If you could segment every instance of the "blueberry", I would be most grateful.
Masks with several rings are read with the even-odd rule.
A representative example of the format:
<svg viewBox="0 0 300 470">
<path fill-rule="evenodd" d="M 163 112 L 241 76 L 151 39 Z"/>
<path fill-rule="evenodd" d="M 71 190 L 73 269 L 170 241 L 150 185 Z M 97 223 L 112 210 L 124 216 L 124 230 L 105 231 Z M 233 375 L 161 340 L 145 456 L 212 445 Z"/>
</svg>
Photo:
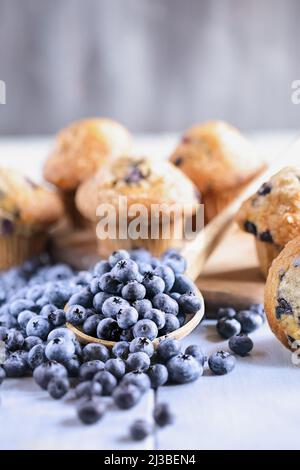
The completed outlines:
<svg viewBox="0 0 300 470">
<path fill-rule="evenodd" d="M 164 280 L 165 286 L 165 292 L 170 292 L 173 287 L 175 280 L 175 276 L 174 271 L 170 268 L 172 267 L 161 265 L 163 266 L 157 266 L 154 270 L 154 274 L 160 277 Z"/>
<path fill-rule="evenodd" d="M 149 368 L 150 364 L 150 359 L 148 355 L 144 352 L 136 352 L 134 353 L 130 353 L 126 362 L 126 366 L 128 371 L 132 371 L 139 370 L 145 371 Z"/>
<path fill-rule="evenodd" d="M 120 379 L 124 376 L 126 371 L 125 362 L 120 358 L 111 358 L 110 360 L 109 358 L 105 364 L 105 369 L 113 375 L 119 380 Z"/>
<path fill-rule="evenodd" d="M 87 317 L 86 309 L 80 305 L 75 304 L 67 308 L 66 314 L 66 318 L 67 322 L 68 322 L 75 326 L 78 326 L 83 324 Z"/>
<path fill-rule="evenodd" d="M 191 382 L 197 380 L 201 376 L 203 372 L 203 368 L 199 363 L 193 356 L 186 354 L 180 354 L 173 357 L 167 362 L 167 367 L 169 375 L 170 380 L 175 383 L 186 383 Z"/>
<path fill-rule="evenodd" d="M 153 266 L 152 268 L 151 264 L 146 263 L 137 261 L 138 266 L 140 274 L 143 275 L 144 275 L 148 272 L 152 272 L 153 270 Z"/>
<path fill-rule="evenodd" d="M 116 318 L 118 324 L 120 328 L 125 329 L 129 328 L 137 323 L 138 319 L 138 314 L 137 310 L 133 307 L 128 307 L 122 308 L 118 313 Z"/>
<path fill-rule="evenodd" d="M 100 281 L 99 280 L 101 290 L 106 293 L 117 295 L 119 294 L 122 288 L 122 284 L 116 279 L 112 277 L 111 273 L 106 273 L 101 276 Z M 95 305 L 94 303 L 95 308 L 97 308 Z"/>
<path fill-rule="evenodd" d="M 63 365 L 53 361 L 47 361 L 36 367 L 33 373 L 33 377 L 38 385 L 42 388 L 46 390 L 51 379 L 54 378 L 67 378 L 67 369 Z"/>
<path fill-rule="evenodd" d="M 175 416 L 174 415 L 171 411 L 168 404 L 166 403 L 160 403 L 155 406 L 153 414 L 154 419 L 156 424 L 160 427 L 165 427 L 165 426 L 173 424 L 175 420 Z"/>
<path fill-rule="evenodd" d="M 86 381 L 80 382 L 75 388 L 75 395 L 77 399 L 83 398 L 87 398 L 89 399 L 93 397 L 94 396 L 101 396 L 102 394 L 102 386 L 101 384 L 97 382 L 93 382 L 92 380 L 88 380 Z"/>
<path fill-rule="evenodd" d="M 130 409 L 138 403 L 140 399 L 142 394 L 140 388 L 132 383 L 122 384 L 115 388 L 113 395 L 114 403 L 121 409 Z"/>
<path fill-rule="evenodd" d="M 89 425 L 93 424 L 97 422 L 104 416 L 106 409 L 106 408 L 103 402 L 99 401 L 87 400 L 89 401 L 84 401 L 80 403 L 77 407 L 77 413 L 78 417 L 82 423 Z"/>
<path fill-rule="evenodd" d="M 48 335 L 50 330 L 50 326 L 49 322 L 45 318 L 38 316 L 31 318 L 28 322 L 26 328 L 26 332 L 27 336 L 37 336 L 44 340 L 46 339 Z"/>
<path fill-rule="evenodd" d="M 130 258 L 137 262 L 150 263 L 151 263 L 151 256 L 150 252 L 145 249 L 141 248 L 137 248 L 130 251 Z"/>
<path fill-rule="evenodd" d="M 25 310 L 31 310 L 36 308 L 34 301 L 33 301 L 29 299 L 17 299 L 10 304 L 9 309 L 11 315 L 15 317 L 17 317 L 19 314 L 20 313 Z"/>
<path fill-rule="evenodd" d="M 75 342 L 75 340 L 76 338 L 74 333 L 69 329 L 64 327 L 60 327 L 53 330 L 49 333 L 47 340 L 48 342 L 54 339 L 55 338 L 64 337 L 62 338 L 68 339 Z"/>
<path fill-rule="evenodd" d="M 152 433 L 152 424 L 147 421 L 143 419 L 139 419 L 135 421 L 134 421 L 130 427 L 130 435 L 133 440 L 138 441 L 139 441 L 143 440 Z"/>
<path fill-rule="evenodd" d="M 174 339 L 168 338 L 165 339 L 159 342 L 157 349 L 157 354 L 159 359 L 164 363 L 165 363 L 170 359 L 175 356 L 179 355 L 181 352 L 181 346 L 179 341 Z"/>
<path fill-rule="evenodd" d="M 168 380 L 168 371 L 166 366 L 162 364 L 158 363 L 150 366 L 147 372 L 148 377 L 149 376 L 151 383 L 151 387 L 155 389 L 165 384 Z"/>
<path fill-rule="evenodd" d="M 19 325 L 21 329 L 25 331 L 26 329 L 27 324 L 30 319 L 37 316 L 38 315 L 34 312 L 29 310 L 25 310 L 21 312 L 20 312 L 17 318 L 18 325 Z"/>
<path fill-rule="evenodd" d="M 150 300 L 148 299 L 141 299 L 143 300 L 138 300 L 133 303 L 132 306 L 138 311 L 139 315 L 140 318 L 144 318 L 145 313 L 151 309 L 152 308 L 152 304 Z"/>
<path fill-rule="evenodd" d="M 186 268 L 186 260 L 175 250 L 169 250 L 163 255 L 162 259 L 163 263 L 172 268 L 172 269 L 176 274 L 180 274 L 184 272 Z"/>
<path fill-rule="evenodd" d="M 4 367 L 3 369 L 0 365 L 0 385 L 1 385 L 6 377 L 6 371 L 5 373 Z"/>
<path fill-rule="evenodd" d="M 45 293 L 47 297 L 49 302 L 53 304 L 58 308 L 64 308 L 70 297 L 70 290 L 65 287 L 67 286 L 64 286 L 64 288 L 59 284 L 55 285 L 53 285 L 48 288 L 46 288 Z"/>
<path fill-rule="evenodd" d="M 132 330 L 132 328 L 128 329 L 121 330 L 119 340 L 122 341 L 131 342 L 134 338 Z"/>
<path fill-rule="evenodd" d="M 104 345 L 96 343 L 89 343 L 82 349 L 83 362 L 86 362 L 94 360 L 99 360 L 103 362 L 106 362 L 109 358 L 109 353 L 108 349 Z"/>
<path fill-rule="evenodd" d="M 48 384 L 48 385 L 47 389 L 50 396 L 55 399 L 61 399 L 69 390 L 70 386 L 69 381 L 67 378 L 53 377 Z"/>
<path fill-rule="evenodd" d="M 111 268 L 109 262 L 102 260 L 95 265 L 93 271 L 94 276 L 100 277 L 104 274 L 110 272 Z"/>
<path fill-rule="evenodd" d="M 97 329 L 97 337 L 101 339 L 117 341 L 120 335 L 120 329 L 117 322 L 111 318 L 105 318 L 99 322 Z"/>
<path fill-rule="evenodd" d="M 97 328 L 97 327 L 103 316 L 98 314 L 94 314 L 86 319 L 83 324 L 82 328 L 84 333 L 91 336 L 96 336 Z"/>
<path fill-rule="evenodd" d="M 194 292 L 195 288 L 193 281 L 192 281 L 186 276 L 182 274 L 177 274 L 175 277 L 175 281 L 173 287 L 173 291 L 174 291 L 180 294 L 184 294 L 188 292 Z"/>
<path fill-rule="evenodd" d="M 98 292 L 94 297 L 93 301 L 93 305 L 97 313 L 102 313 L 102 308 L 105 301 L 111 297 L 113 295 L 105 292 Z"/>
<path fill-rule="evenodd" d="M 156 325 L 158 329 L 159 330 L 165 326 L 165 322 L 166 322 L 165 318 L 165 314 L 163 311 L 156 309 L 152 308 L 144 314 L 144 319 L 148 319 L 153 321 Z"/>
<path fill-rule="evenodd" d="M 8 334 L 8 330 L 9 332 L 8 328 L 4 327 L 5 326 L 0 326 L 0 341 L 6 341 Z"/>
<path fill-rule="evenodd" d="M 176 330 L 180 327 L 180 324 L 178 319 L 175 315 L 169 314 L 165 314 L 165 323 L 164 327 L 160 330 L 160 334 L 163 336 L 168 334 Z"/>
<path fill-rule="evenodd" d="M 115 376 L 110 372 L 106 370 L 104 370 L 99 372 L 94 376 L 93 381 L 96 382 L 100 383 L 102 387 L 102 392 L 103 396 L 110 396 L 117 385 L 117 380 Z"/>
<path fill-rule="evenodd" d="M 93 276 L 89 271 L 80 271 L 75 275 L 77 276 L 73 277 L 72 281 L 78 285 L 84 286 L 88 286 L 92 280 Z"/>
<path fill-rule="evenodd" d="M 47 347 L 43 344 L 37 344 L 31 349 L 30 350 L 28 354 L 28 363 L 32 370 L 39 366 L 44 362 L 46 361 L 45 348 Z"/>
<path fill-rule="evenodd" d="M 214 374 L 219 375 L 223 375 L 228 373 L 232 371 L 235 366 L 235 357 L 231 354 L 227 352 L 223 351 L 219 351 L 215 353 L 214 353 L 209 357 L 208 362 L 209 367 Z"/>
<path fill-rule="evenodd" d="M 8 333 L 6 341 L 6 345 L 9 351 L 16 351 L 22 348 L 24 343 L 24 338 L 22 334 L 22 333 L 17 330 L 13 329 L 12 329 L 8 331 Z"/>
<path fill-rule="evenodd" d="M 247 335 L 243 334 L 239 334 L 230 338 L 229 343 L 229 348 L 235 353 L 240 356 L 246 356 L 253 348 L 253 341 Z"/>
<path fill-rule="evenodd" d="M 235 309 L 229 307 L 227 308 L 219 308 L 217 312 L 217 319 L 226 318 L 231 319 L 235 317 L 236 316 L 236 312 Z"/>
<path fill-rule="evenodd" d="M 65 363 L 64 364 L 65 368 L 66 367 L 69 377 L 78 377 L 79 375 L 80 368 L 81 364 L 77 355 L 75 355 Z"/>
<path fill-rule="evenodd" d="M 119 249 L 121 250 L 114 251 L 109 257 L 108 261 L 111 267 L 114 267 L 119 261 L 129 259 L 130 257 L 129 252 L 123 249 Z"/>
<path fill-rule="evenodd" d="M 152 341 L 157 337 L 158 333 L 158 329 L 155 323 L 151 320 L 146 319 L 142 319 L 137 322 L 133 327 L 133 334 L 135 338 L 138 337 L 145 337 L 151 340 Z"/>
<path fill-rule="evenodd" d="M 75 351 L 75 347 L 74 342 L 67 339 L 60 337 L 62 338 L 56 338 L 48 342 L 46 347 L 45 352 L 47 359 L 51 361 L 64 362 L 68 361 L 74 355 Z"/>
<path fill-rule="evenodd" d="M 74 294 L 69 298 L 68 302 L 68 306 L 75 305 L 79 305 L 86 308 L 91 308 L 93 305 L 93 295 L 89 288 L 85 288 Z"/>
<path fill-rule="evenodd" d="M 146 292 L 149 297 L 153 297 L 158 294 L 163 292 L 165 289 L 165 283 L 161 277 L 157 276 L 151 272 L 147 272 L 144 276 L 143 280 L 142 282 L 146 289 Z"/>
<path fill-rule="evenodd" d="M 131 281 L 129 281 L 122 289 L 122 294 L 123 298 L 129 301 L 141 300 L 145 297 L 146 293 L 146 289 L 145 289 L 144 285 L 135 280 Z"/>
<path fill-rule="evenodd" d="M 64 310 L 60 309 L 55 309 L 55 310 L 50 313 L 49 312 L 48 319 L 50 323 L 50 324 L 56 327 L 64 325 L 66 320 L 66 316 Z"/>
<path fill-rule="evenodd" d="M 293 313 L 293 311 L 292 307 L 289 302 L 288 302 L 283 298 L 278 298 L 277 300 L 278 304 L 276 307 L 276 317 L 279 321 L 281 319 L 281 315 L 285 314 L 290 315 L 294 314 Z"/>
<path fill-rule="evenodd" d="M 101 292 L 100 281 L 100 277 L 93 277 L 91 280 L 89 287 L 92 294 L 95 295 Z"/>
<path fill-rule="evenodd" d="M 129 352 L 129 342 L 125 341 L 119 341 L 114 345 L 112 349 L 112 353 L 114 357 L 124 359 L 122 360 L 127 359 Z"/>
<path fill-rule="evenodd" d="M 41 338 L 34 336 L 27 336 L 24 340 L 23 348 L 24 350 L 29 352 L 35 345 L 43 344 L 43 342 Z"/>
<path fill-rule="evenodd" d="M 42 308 L 50 302 L 48 297 L 46 296 L 44 296 L 37 299 L 36 304 L 36 306 L 40 309 Z"/>
<path fill-rule="evenodd" d="M 143 371 L 139 370 L 137 370 L 130 372 L 126 373 L 121 382 L 121 384 L 125 385 L 132 384 L 138 387 L 142 393 L 143 393 L 150 389 L 151 385 L 151 383 L 149 377 Z"/>
<path fill-rule="evenodd" d="M 263 319 L 261 315 L 252 311 L 247 310 L 243 310 L 238 312 L 236 318 L 241 325 L 241 329 L 242 333 L 250 333 L 259 328 L 263 323 Z"/>
<path fill-rule="evenodd" d="M 41 285 L 34 285 L 28 289 L 26 294 L 26 298 L 34 302 L 36 302 L 43 294 L 43 286 Z"/>
<path fill-rule="evenodd" d="M 244 227 L 245 231 L 254 235 L 255 237 L 257 234 L 257 229 L 256 225 L 252 222 L 247 220 L 246 222 L 245 220 Z"/>
<path fill-rule="evenodd" d="M 148 338 L 144 337 L 136 337 L 135 339 L 131 341 L 129 348 L 130 353 L 142 352 L 147 354 L 150 357 L 152 357 L 154 353 L 154 347 L 152 343 Z"/>
<path fill-rule="evenodd" d="M 11 315 L 8 313 L 4 313 L 0 315 L 0 327 L 4 327 L 8 329 L 13 328 L 17 326 L 17 322 L 15 318 Z"/>
<path fill-rule="evenodd" d="M 182 312 L 180 312 L 177 316 L 177 318 L 179 322 L 180 327 L 184 325 L 186 320 L 186 315 Z"/>
<path fill-rule="evenodd" d="M 65 264 L 61 263 L 59 263 L 49 268 L 47 274 L 47 280 L 52 281 L 62 280 L 69 279 L 73 274 L 71 267 Z"/>
<path fill-rule="evenodd" d="M 178 301 L 182 294 L 181 294 L 177 292 L 172 292 L 168 294 L 170 295 L 170 297 L 177 302 L 178 302 Z"/>
<path fill-rule="evenodd" d="M 130 259 L 123 259 L 119 261 L 118 261 L 111 271 L 111 275 L 120 282 L 125 283 L 126 283 L 132 280 L 139 280 L 140 276 L 138 266 L 136 262 Z"/>
<path fill-rule="evenodd" d="M 105 365 L 102 361 L 98 360 L 93 360 L 85 363 L 80 366 L 79 375 L 80 379 L 84 381 L 87 380 L 92 380 L 97 373 L 104 370 L 105 366 Z"/>
<path fill-rule="evenodd" d="M 170 314 L 177 315 L 179 310 L 178 304 L 176 301 L 166 294 L 162 293 L 160 293 L 153 297 L 152 302 L 153 306 L 158 309 L 163 311 L 168 314 Z"/>
<path fill-rule="evenodd" d="M 9 377 L 15 378 L 22 377 L 27 373 L 28 368 L 26 360 L 20 356 L 15 353 L 12 353 L 4 362 L 3 367 L 6 373 L 6 376 Z"/>
<path fill-rule="evenodd" d="M 269 243 L 273 243 L 273 239 L 272 235 L 269 230 L 264 231 L 259 234 L 259 239 L 263 242 Z"/>
<path fill-rule="evenodd" d="M 201 299 L 192 292 L 188 292 L 190 293 L 183 294 L 180 298 L 178 302 L 179 306 L 180 306 L 181 310 L 187 314 L 194 314 L 198 312 L 200 310 L 201 306 Z"/>
<path fill-rule="evenodd" d="M 233 336 L 240 333 L 241 331 L 241 324 L 236 320 L 237 319 L 224 317 L 217 321 L 217 330 L 220 336 L 225 339 L 228 339 Z"/>
<path fill-rule="evenodd" d="M 105 317 L 110 318 L 108 317 L 115 318 L 116 318 L 116 316 L 121 309 L 124 309 L 130 306 L 128 302 L 122 298 L 118 296 L 112 296 L 105 300 L 102 306 L 102 312 Z"/>
<path fill-rule="evenodd" d="M 205 355 L 201 349 L 198 345 L 189 345 L 185 350 L 185 354 L 191 355 L 192 356 L 197 360 L 199 364 L 203 367 L 207 359 Z"/>
</svg>

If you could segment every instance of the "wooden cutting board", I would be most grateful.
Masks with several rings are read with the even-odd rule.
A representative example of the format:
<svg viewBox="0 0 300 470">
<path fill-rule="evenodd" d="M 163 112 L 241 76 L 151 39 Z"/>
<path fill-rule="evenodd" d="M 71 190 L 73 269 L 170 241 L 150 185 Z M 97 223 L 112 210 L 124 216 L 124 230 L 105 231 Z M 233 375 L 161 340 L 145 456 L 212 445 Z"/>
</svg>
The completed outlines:
<svg viewBox="0 0 300 470">
<path fill-rule="evenodd" d="M 233 226 L 208 261 L 203 272 L 199 277 L 196 283 L 204 296 L 206 307 L 206 316 L 214 317 L 218 308 L 222 306 L 232 306 L 239 309 L 248 307 L 252 303 L 263 302 L 264 279 L 259 270 L 254 245 L 253 238 L 239 230 L 237 226 Z M 52 251 L 56 260 L 64 261 L 78 269 L 88 268 L 97 262 L 99 258 L 93 233 L 89 230 L 77 232 L 65 229 L 58 232 L 52 241 Z"/>
</svg>

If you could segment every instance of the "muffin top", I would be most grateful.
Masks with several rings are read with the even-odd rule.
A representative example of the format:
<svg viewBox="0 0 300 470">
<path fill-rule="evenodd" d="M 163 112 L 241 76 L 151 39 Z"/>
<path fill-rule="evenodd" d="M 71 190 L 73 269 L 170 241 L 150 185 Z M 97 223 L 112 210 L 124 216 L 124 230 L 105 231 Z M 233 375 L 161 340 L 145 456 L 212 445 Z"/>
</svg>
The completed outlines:
<svg viewBox="0 0 300 470">
<path fill-rule="evenodd" d="M 212 121 L 205 124 L 193 126 L 185 132 L 179 144 L 170 158 L 172 162 L 191 178 L 197 186 L 200 192 L 205 193 L 209 191 L 217 192 L 235 187 L 246 182 L 262 170 L 264 166 L 256 151 L 247 139 L 246 140 L 238 130 L 222 121 Z"/>
<path fill-rule="evenodd" d="M 165 204 L 169 206 L 175 203 L 193 212 L 199 202 L 197 190 L 189 179 L 173 165 L 167 161 L 150 159 L 146 157 L 123 156 L 117 159 L 112 160 L 98 170 L 96 175 L 82 184 L 78 189 L 76 195 L 76 201 L 79 211 L 86 217 L 91 220 L 96 220 L 96 209 L 100 203 L 106 203 L 118 207 L 120 195 L 126 197 L 128 206 L 135 203 L 142 204 L 149 208 L 151 204 Z"/>
<path fill-rule="evenodd" d="M 243 203 L 237 215 L 237 221 L 242 229 L 253 234 L 262 241 L 269 242 L 273 242 L 281 247 L 300 234 L 300 169 L 292 167 L 286 167 L 273 176 L 269 181 L 263 184 L 255 194 Z"/>
<path fill-rule="evenodd" d="M 295 350 L 299 348 L 300 334 L 300 238 L 299 236 L 289 242 L 273 262 L 269 272 L 265 288 L 265 309 L 270 326 L 272 330 L 281 342 L 286 346 Z M 294 341 L 298 342 L 295 349 Z"/>
<path fill-rule="evenodd" d="M 50 225 L 58 220 L 63 214 L 63 205 L 58 195 L 54 192 L 46 189 L 34 183 L 30 179 L 18 172 L 10 169 L 0 168 L 0 230 L 1 234 L 7 234 L 13 231 L 16 226 L 25 228 L 25 226 L 38 229 Z"/>
<path fill-rule="evenodd" d="M 131 146 L 131 137 L 127 129 L 118 123 L 110 119 L 94 118 L 75 122 L 58 133 L 53 150 L 46 161 L 44 169 L 44 176 L 46 180 L 54 184 L 64 190 L 74 190 L 83 181 L 92 175 L 105 160 L 112 156 L 119 155 L 130 150 Z"/>
</svg>

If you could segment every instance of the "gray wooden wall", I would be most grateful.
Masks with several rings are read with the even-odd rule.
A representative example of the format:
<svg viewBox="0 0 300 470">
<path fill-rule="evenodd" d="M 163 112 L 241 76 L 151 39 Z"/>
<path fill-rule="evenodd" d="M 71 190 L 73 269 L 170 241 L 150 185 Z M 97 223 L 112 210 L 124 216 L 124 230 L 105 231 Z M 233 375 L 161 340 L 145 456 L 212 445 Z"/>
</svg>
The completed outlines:
<svg viewBox="0 0 300 470">
<path fill-rule="evenodd" d="M 0 134 L 31 134 L 52 132 L 71 120 L 87 115 L 105 115 L 117 118 L 134 131 L 170 131 L 182 129 L 196 121 L 217 117 L 226 119 L 243 128 L 299 127 L 300 107 L 291 103 L 291 82 L 300 77 L 300 0 L 0 0 L 0 79 L 5 80 L 7 88 L 7 105 L 0 105 Z"/>
</svg>

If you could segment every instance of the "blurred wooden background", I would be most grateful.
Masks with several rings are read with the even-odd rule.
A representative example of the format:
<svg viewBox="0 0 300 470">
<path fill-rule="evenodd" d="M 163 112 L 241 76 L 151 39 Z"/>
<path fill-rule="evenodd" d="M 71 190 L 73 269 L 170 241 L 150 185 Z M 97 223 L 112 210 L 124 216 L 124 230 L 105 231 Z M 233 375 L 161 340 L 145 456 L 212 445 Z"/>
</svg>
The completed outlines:
<svg viewBox="0 0 300 470">
<path fill-rule="evenodd" d="M 300 77 L 299 45 L 300 41 L 300 2 L 296 0 L 69 0 L 0 0 L 0 79 L 5 80 L 7 87 L 7 105 L 0 105 L 0 134 L 32 134 L 53 132 L 71 120 L 87 115 L 108 115 L 119 119 L 134 131 L 178 131 L 194 122 L 214 117 L 224 118 L 245 129 L 298 127 L 300 107 L 291 103 L 291 82 Z"/>
</svg>

